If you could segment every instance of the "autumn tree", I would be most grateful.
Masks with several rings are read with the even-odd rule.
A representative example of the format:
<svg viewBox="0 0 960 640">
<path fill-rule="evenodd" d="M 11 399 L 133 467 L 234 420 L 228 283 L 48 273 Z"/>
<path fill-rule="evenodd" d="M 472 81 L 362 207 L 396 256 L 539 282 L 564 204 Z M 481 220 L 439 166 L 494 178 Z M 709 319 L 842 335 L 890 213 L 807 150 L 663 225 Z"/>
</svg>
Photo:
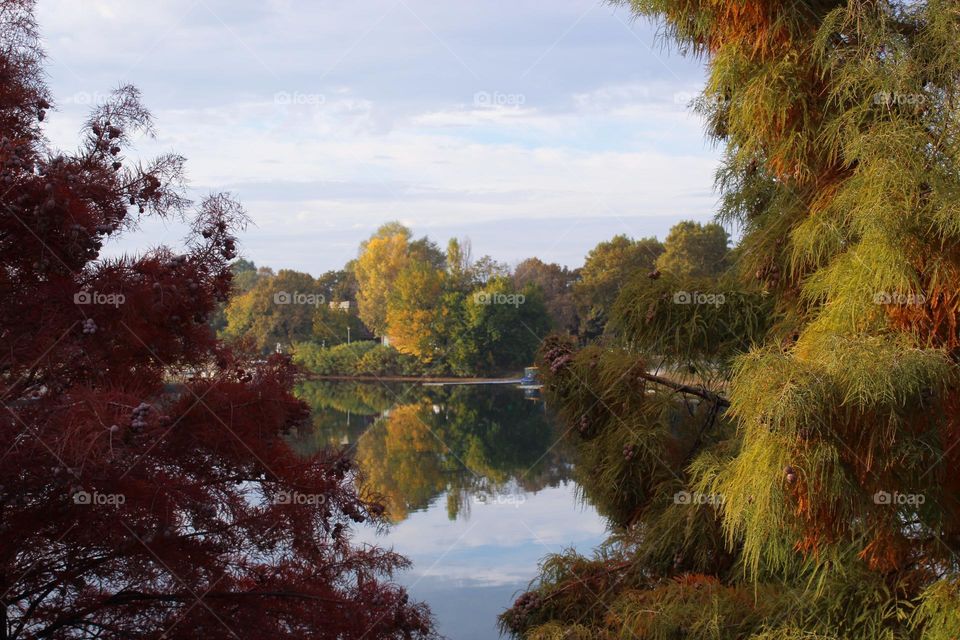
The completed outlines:
<svg viewBox="0 0 960 640">
<path fill-rule="evenodd" d="M 230 265 L 231 275 L 231 296 L 248 291 L 256 282 L 259 277 L 259 271 L 252 261 L 237 257 Z M 217 308 L 210 320 L 211 328 L 218 334 L 227 328 L 226 310 L 227 302 L 222 301 L 217 303 Z"/>
<path fill-rule="evenodd" d="M 381 507 L 357 497 L 352 462 L 333 451 L 298 458 L 282 437 L 309 418 L 306 406 L 290 394 L 295 372 L 283 356 L 259 363 L 218 343 L 208 323 L 218 301 L 229 295 L 237 231 L 246 221 L 241 206 L 225 195 L 212 195 L 193 207 L 182 194 L 182 158 L 172 154 L 138 162 L 131 143 L 153 126 L 135 87 L 123 86 L 89 114 L 77 150 L 69 153 L 47 147 L 42 128 L 53 102 L 44 85 L 32 1 L 0 0 L 0 269 L 0 335 L 4 336 L 0 365 L 0 442 L 5 458 L 0 470 L 0 631 L 4 638 L 405 638 L 430 635 L 429 613 L 384 577 L 408 563 L 391 552 L 350 545 L 351 523 L 380 520 Z M 105 239 L 134 231 L 140 219 L 165 216 L 183 218 L 191 229 L 182 254 L 162 246 L 140 254 L 107 259 L 100 254 Z"/>
<path fill-rule="evenodd" d="M 387 516 L 394 522 L 402 521 L 413 511 L 426 508 L 433 499 L 444 490 L 447 483 L 443 445 L 423 419 L 429 408 L 417 403 L 394 406 L 389 415 L 375 424 L 360 437 L 357 447 L 357 463 L 368 469 L 362 488 L 373 495 L 385 505 Z"/>
<path fill-rule="evenodd" d="M 278 343 L 287 350 L 297 343 L 312 341 L 322 345 L 332 346 L 351 340 L 369 339 L 373 336 L 357 315 L 353 275 L 347 270 L 329 271 L 316 278 L 307 273 L 284 269 L 276 273 L 266 267 L 256 268 L 250 261 L 238 261 L 231 267 L 236 282 L 231 297 L 224 310 L 224 326 L 221 331 L 225 339 L 247 341 L 262 351 L 272 351 Z M 349 307 L 340 307 L 345 302 Z"/>
<path fill-rule="evenodd" d="M 960 345 L 960 235 L 956 205 L 960 186 L 957 97 L 960 74 L 960 15 L 954 2 L 809 2 L 637 0 L 629 3 L 637 13 L 656 17 L 682 49 L 704 57 L 709 73 L 698 107 L 713 138 L 724 146 L 720 217 L 743 231 L 724 290 L 704 290 L 701 297 L 676 296 L 688 275 L 662 276 L 623 292 L 618 310 L 623 342 L 608 349 L 551 341 L 543 355 L 549 390 L 587 459 L 595 492 L 622 529 L 596 557 L 565 554 L 545 559 L 541 576 L 501 619 L 505 629 L 528 638 L 573 638 L 944 639 L 960 634 L 960 487 L 958 483 L 958 349 Z M 656 369 L 663 357 L 675 364 L 710 359 L 726 377 L 685 382 Z"/>
<path fill-rule="evenodd" d="M 388 223 L 383 225 L 368 239 L 362 243 L 358 257 L 354 265 L 354 272 L 359 288 L 357 296 L 360 318 L 377 336 L 385 335 L 387 328 L 387 305 L 394 283 L 410 260 L 410 230 L 397 223 Z"/>
<path fill-rule="evenodd" d="M 573 291 L 573 285 L 579 274 L 555 263 L 545 263 L 538 258 L 528 258 L 516 266 L 513 275 L 514 286 L 519 289 L 532 285 L 540 289 L 544 302 L 555 328 L 564 331 L 576 332 L 578 326 L 577 311 Z"/>
<path fill-rule="evenodd" d="M 422 394 L 418 401 L 397 405 L 360 436 L 357 445 L 357 462 L 365 471 L 362 488 L 382 500 L 392 522 L 402 521 L 413 511 L 423 509 L 446 491 L 448 498 L 448 516 L 452 519 L 469 514 L 468 502 L 506 491 L 511 481 L 520 482 L 533 492 L 544 487 L 548 478 L 558 481 L 567 478 L 568 466 L 559 447 L 554 450 L 555 456 L 540 454 L 550 449 L 556 434 L 540 405 L 527 401 L 513 390 L 480 389 L 467 385 L 441 389 Z"/>
<path fill-rule="evenodd" d="M 391 345 L 405 355 L 413 355 L 426 365 L 439 366 L 457 375 L 497 372 L 529 364 L 541 339 L 548 332 L 549 319 L 544 307 L 542 289 L 533 285 L 514 288 L 508 267 L 486 256 L 475 262 L 470 261 L 468 245 L 452 239 L 444 256 L 427 237 L 411 242 L 411 232 L 397 223 L 387 223 L 363 244 L 355 268 L 359 285 L 360 317 L 378 333 L 389 337 Z M 494 305 L 477 304 L 477 300 L 499 302 Z"/>
<path fill-rule="evenodd" d="M 247 292 L 232 297 L 225 311 L 227 326 L 223 332 L 225 337 L 231 340 L 248 340 L 260 351 L 271 351 L 279 343 L 284 349 L 297 342 L 312 339 L 317 316 L 328 304 L 324 290 L 310 274 L 289 270 L 281 270 L 274 276 L 261 276 Z"/>
<path fill-rule="evenodd" d="M 437 320 L 443 312 L 441 301 L 448 279 L 444 272 L 425 260 L 412 259 L 397 277 L 387 303 L 387 331 L 392 345 L 402 352 L 413 355 L 426 363 L 442 355 L 442 336 L 438 335 L 442 329 Z"/>
</svg>

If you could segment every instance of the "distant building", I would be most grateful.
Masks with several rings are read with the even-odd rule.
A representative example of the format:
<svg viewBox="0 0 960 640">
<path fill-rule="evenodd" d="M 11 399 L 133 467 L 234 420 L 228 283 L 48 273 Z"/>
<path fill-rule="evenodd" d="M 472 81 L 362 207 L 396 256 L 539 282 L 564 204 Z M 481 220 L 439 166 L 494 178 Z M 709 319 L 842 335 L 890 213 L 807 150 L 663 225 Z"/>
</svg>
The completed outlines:
<svg viewBox="0 0 960 640">
<path fill-rule="evenodd" d="M 349 312 L 352 305 L 351 301 L 339 301 L 341 302 L 329 301 L 329 308 L 343 312 Z"/>
</svg>

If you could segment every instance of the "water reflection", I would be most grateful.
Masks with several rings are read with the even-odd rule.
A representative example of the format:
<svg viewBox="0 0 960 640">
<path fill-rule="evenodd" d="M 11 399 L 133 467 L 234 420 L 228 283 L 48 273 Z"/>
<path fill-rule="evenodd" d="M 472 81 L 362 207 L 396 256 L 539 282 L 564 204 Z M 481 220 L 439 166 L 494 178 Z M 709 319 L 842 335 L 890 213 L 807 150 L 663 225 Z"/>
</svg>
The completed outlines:
<svg viewBox="0 0 960 640">
<path fill-rule="evenodd" d="M 299 387 L 299 395 L 313 407 L 313 424 L 301 433 L 291 435 L 292 445 L 305 454 L 327 446 L 348 446 L 366 478 L 365 489 L 382 495 L 394 524 L 386 533 L 360 526 L 353 541 L 391 548 L 412 560 L 412 568 L 396 576 L 413 597 L 428 602 L 436 617 L 440 633 L 458 640 L 497 640 L 496 618 L 535 575 L 541 557 L 573 546 L 586 551 L 595 547 L 607 536 L 605 522 L 592 506 L 578 501 L 571 455 L 541 400 L 522 389 L 500 386 L 431 387 L 333 382 L 308 382 Z"/>
<path fill-rule="evenodd" d="M 504 503 L 523 501 L 526 493 L 556 486 L 570 478 L 571 467 L 565 446 L 557 443 L 559 436 L 540 399 L 510 387 L 486 386 L 429 387 L 312 381 L 301 384 L 297 393 L 313 407 L 313 429 L 290 436 L 292 445 L 304 455 L 324 446 L 350 446 L 365 477 L 364 490 L 381 496 L 392 521 L 401 522 L 412 512 L 425 509 L 438 497 L 445 496 L 447 517 L 452 520 L 469 516 L 471 502 Z"/>
</svg>

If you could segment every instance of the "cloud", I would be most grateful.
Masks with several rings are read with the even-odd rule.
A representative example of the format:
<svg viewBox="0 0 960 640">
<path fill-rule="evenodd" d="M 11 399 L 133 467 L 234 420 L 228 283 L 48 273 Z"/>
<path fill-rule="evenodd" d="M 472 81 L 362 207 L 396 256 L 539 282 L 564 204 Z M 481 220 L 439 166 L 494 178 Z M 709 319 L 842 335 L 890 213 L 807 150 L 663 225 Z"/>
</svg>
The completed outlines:
<svg viewBox="0 0 960 640">
<path fill-rule="evenodd" d="M 581 219 L 616 220 L 709 216 L 717 199 L 710 191 L 718 157 L 703 141 L 702 124 L 675 96 L 696 90 L 702 71 L 696 63 L 652 48 L 652 29 L 629 20 L 624 11 L 573 0 L 552 3 L 495 1 L 459 7 L 425 0 L 317 3 L 190 1 L 137 5 L 117 0 L 97 0 L 92 11 L 67 0 L 40 0 L 40 19 L 51 61 L 51 82 L 60 110 L 49 115 L 51 140 L 70 147 L 90 102 L 123 80 L 138 83 L 157 120 L 158 138 L 138 145 L 143 156 L 174 149 L 188 158 L 187 169 L 196 194 L 230 189 L 244 201 L 256 225 L 243 239 L 246 253 L 256 261 L 317 272 L 336 267 L 353 255 L 362 236 L 386 220 L 398 218 L 416 226 L 418 234 L 440 228 L 460 236 L 476 225 L 498 222 L 556 220 L 555 230 Z M 474 249 L 504 259 L 530 247 L 521 237 Z M 313 233 L 311 248 L 299 250 L 285 243 Z M 110 245 L 115 250 L 137 248 L 136 238 Z M 560 259 L 545 245 L 543 259 Z M 591 247 L 584 242 L 577 250 L 581 256 Z"/>
<path fill-rule="evenodd" d="M 411 514 L 406 520 L 392 527 L 387 536 L 377 536 L 367 527 L 355 529 L 355 541 L 392 545 L 394 550 L 412 559 L 415 566 L 405 578 L 405 582 L 463 581 L 473 586 L 524 585 L 536 571 L 537 564 L 542 557 L 573 545 L 587 553 L 606 536 L 606 524 L 593 508 L 579 506 L 573 482 L 524 495 L 520 504 L 471 502 L 469 517 L 448 521 L 444 496 L 440 496 L 427 510 Z"/>
</svg>

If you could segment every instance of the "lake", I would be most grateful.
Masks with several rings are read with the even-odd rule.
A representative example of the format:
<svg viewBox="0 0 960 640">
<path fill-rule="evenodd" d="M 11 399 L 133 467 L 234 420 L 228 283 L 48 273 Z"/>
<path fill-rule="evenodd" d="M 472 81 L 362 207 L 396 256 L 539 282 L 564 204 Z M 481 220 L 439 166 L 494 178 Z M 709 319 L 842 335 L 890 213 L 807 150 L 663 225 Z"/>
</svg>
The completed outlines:
<svg viewBox="0 0 960 640">
<path fill-rule="evenodd" d="M 383 534 L 370 527 L 356 527 L 353 541 L 390 547 L 409 558 L 414 564 L 395 579 L 409 588 L 411 597 L 428 603 L 437 619 L 439 632 L 455 640 L 492 640 L 499 637 L 495 620 L 536 575 L 541 557 L 572 547 L 587 555 L 606 538 L 606 523 L 593 507 L 581 501 L 573 477 L 573 457 L 543 402 L 534 393 L 505 385 L 425 387 L 417 385 L 313 381 L 300 384 L 297 394 L 311 405 L 314 417 L 311 429 L 291 436 L 291 444 L 304 455 L 326 446 L 348 447 L 364 476 L 363 489 L 383 500 L 392 525 Z"/>
</svg>

